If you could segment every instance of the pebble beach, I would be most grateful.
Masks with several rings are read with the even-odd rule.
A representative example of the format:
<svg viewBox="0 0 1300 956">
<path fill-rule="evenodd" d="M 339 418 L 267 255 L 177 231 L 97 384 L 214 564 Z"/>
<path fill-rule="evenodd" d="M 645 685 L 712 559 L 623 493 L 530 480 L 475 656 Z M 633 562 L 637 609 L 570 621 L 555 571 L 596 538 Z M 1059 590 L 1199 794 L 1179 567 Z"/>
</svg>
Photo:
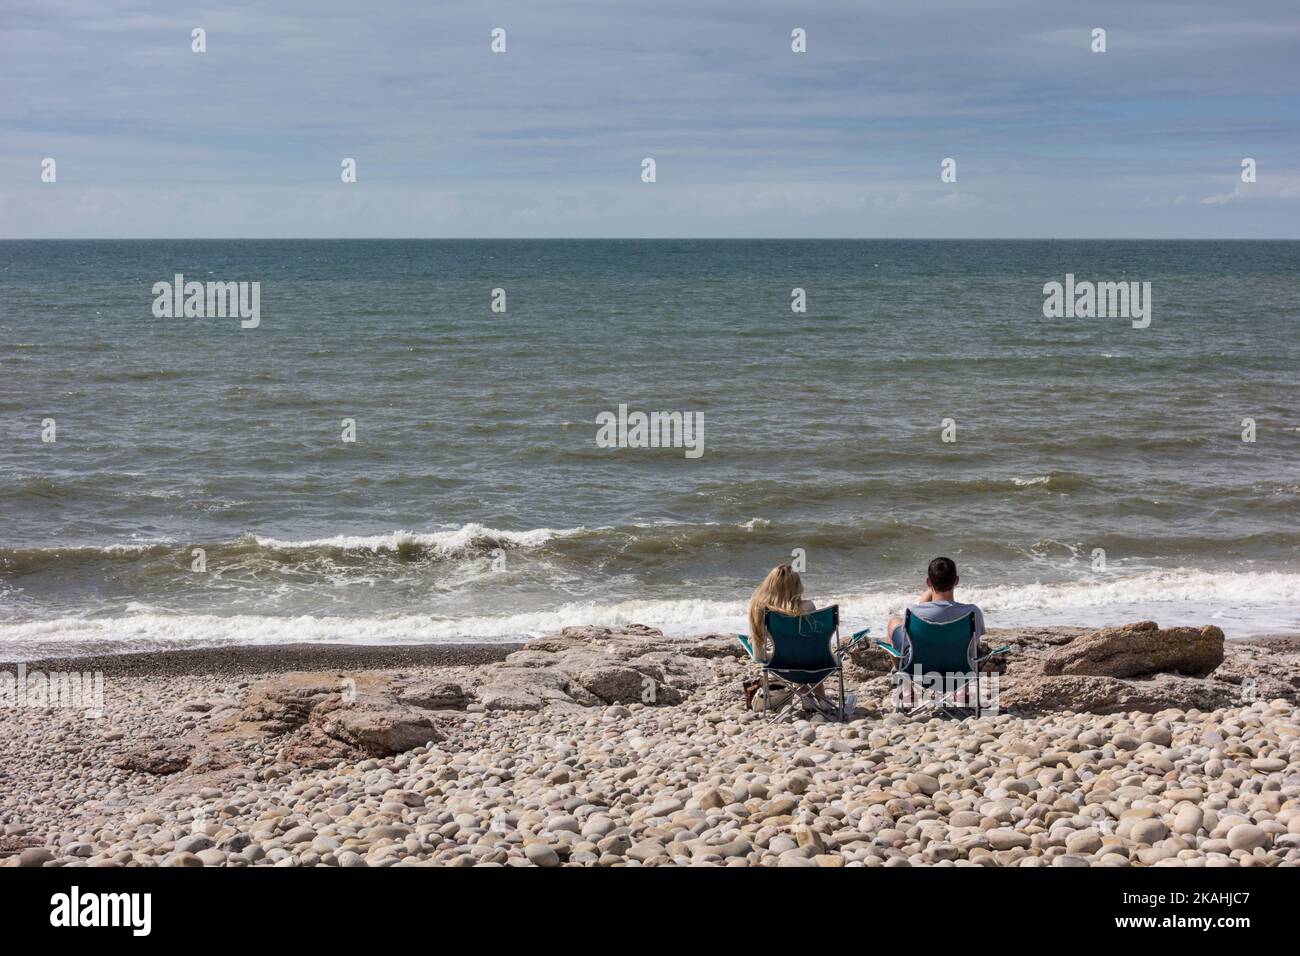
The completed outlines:
<svg viewBox="0 0 1300 956">
<path fill-rule="evenodd" d="M 1001 678 L 1012 706 L 977 718 L 910 717 L 889 709 L 879 662 L 850 663 L 847 676 L 860 695 L 859 710 L 843 724 L 811 714 L 773 726 L 744 706 L 739 683 L 754 670 L 722 636 L 670 640 L 649 629 L 586 628 L 518 648 L 333 648 L 182 652 L 103 659 L 106 713 L 96 720 L 67 709 L 0 708 L 0 733 L 9 742 L 0 757 L 0 866 L 682 866 L 1210 866 L 1291 866 L 1300 860 L 1300 720 L 1293 674 L 1300 672 L 1294 640 L 1227 642 L 1224 662 L 1207 676 L 1129 680 L 1140 694 L 1166 693 L 1171 705 L 1105 712 L 1043 708 L 1042 699 L 1049 662 L 1088 636 L 1072 629 L 990 633 L 1020 650 Z M 1272 695 L 1233 701 L 1251 669 L 1270 670 Z M 634 676 L 655 675 L 657 700 L 645 704 Z M 1222 694 L 1223 707 L 1184 706 L 1192 694 Z"/>
</svg>

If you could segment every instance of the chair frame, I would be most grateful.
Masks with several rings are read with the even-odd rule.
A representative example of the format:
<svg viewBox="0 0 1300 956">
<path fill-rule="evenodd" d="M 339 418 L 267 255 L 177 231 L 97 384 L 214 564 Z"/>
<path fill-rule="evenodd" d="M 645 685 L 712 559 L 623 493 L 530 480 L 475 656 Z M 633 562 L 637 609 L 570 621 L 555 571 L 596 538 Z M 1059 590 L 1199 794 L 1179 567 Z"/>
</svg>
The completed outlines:
<svg viewBox="0 0 1300 956">
<path fill-rule="evenodd" d="M 855 645 L 869 634 L 870 628 L 855 632 L 847 643 L 841 644 L 839 611 L 838 604 L 830 606 L 798 615 L 780 614 L 783 617 L 799 620 L 819 614 L 832 613 L 832 630 L 827 636 L 828 663 L 826 667 L 809 670 L 781 666 L 776 639 L 772 636 L 769 624 L 772 615 L 781 613 L 769 610 L 764 613 L 763 622 L 765 637 L 772 644 L 772 655 L 768 661 L 755 661 L 761 668 L 762 691 L 764 704 L 763 713 L 767 723 L 778 723 L 793 715 L 799 706 L 810 703 L 816 712 L 824 713 L 817 691 L 833 676 L 838 678 L 839 692 L 839 704 L 837 720 L 844 723 L 848 718 L 845 708 L 846 698 L 842 660 Z M 792 692 L 789 700 L 772 715 L 770 705 L 770 678 L 774 675 L 789 684 Z M 802 673 L 814 675 L 826 671 L 821 677 L 815 680 L 800 681 L 789 675 Z M 753 658 L 753 648 L 747 635 L 739 635 L 741 642 Z"/>
<path fill-rule="evenodd" d="M 911 674 L 901 669 L 902 655 L 891 643 L 877 640 L 873 643 L 894 658 L 895 665 L 890 677 L 906 681 L 913 694 L 913 703 L 906 715 L 910 717 L 923 712 L 933 712 L 955 717 L 965 716 L 960 711 L 972 709 L 967 705 L 958 704 L 955 697 L 974 683 L 976 691 L 974 711 L 978 718 L 982 713 L 982 698 L 981 665 L 993 657 L 1010 651 L 1009 644 L 996 648 L 983 655 L 977 655 L 978 645 L 975 633 L 975 616 L 973 611 L 963 617 L 941 624 L 927 623 L 934 627 L 950 627 L 967 621 L 970 637 L 967 652 L 967 659 L 972 669 L 964 672 L 941 672 L 945 680 L 953 674 L 964 679 L 934 700 L 926 700 L 924 688 L 919 687 Z M 915 660 L 916 646 L 910 627 L 912 615 L 910 608 L 905 611 L 903 629 L 912 645 Z"/>
</svg>

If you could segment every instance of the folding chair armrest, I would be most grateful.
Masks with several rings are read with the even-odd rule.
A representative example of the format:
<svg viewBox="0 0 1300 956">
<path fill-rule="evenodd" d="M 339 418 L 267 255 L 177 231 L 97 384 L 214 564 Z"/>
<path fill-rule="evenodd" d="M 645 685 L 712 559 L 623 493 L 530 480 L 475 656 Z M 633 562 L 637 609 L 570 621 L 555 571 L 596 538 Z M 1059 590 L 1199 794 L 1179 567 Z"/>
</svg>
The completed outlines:
<svg viewBox="0 0 1300 956">
<path fill-rule="evenodd" d="M 1009 644 L 990 651 L 986 654 L 976 658 L 976 662 L 978 663 L 1000 654 L 1008 652 L 1011 648 Z"/>
<path fill-rule="evenodd" d="M 901 653 L 891 644 L 887 642 L 877 640 L 872 643 L 879 648 L 884 650 L 892 656 L 898 659 L 901 659 Z"/>
<path fill-rule="evenodd" d="M 737 636 L 739 641 L 752 659 L 753 656 L 753 648 L 749 636 L 746 634 L 738 634 Z"/>
<path fill-rule="evenodd" d="M 843 659 L 856 645 L 870 633 L 870 627 L 854 633 L 853 633 L 845 643 L 841 645 L 838 651 L 839 659 Z"/>
</svg>

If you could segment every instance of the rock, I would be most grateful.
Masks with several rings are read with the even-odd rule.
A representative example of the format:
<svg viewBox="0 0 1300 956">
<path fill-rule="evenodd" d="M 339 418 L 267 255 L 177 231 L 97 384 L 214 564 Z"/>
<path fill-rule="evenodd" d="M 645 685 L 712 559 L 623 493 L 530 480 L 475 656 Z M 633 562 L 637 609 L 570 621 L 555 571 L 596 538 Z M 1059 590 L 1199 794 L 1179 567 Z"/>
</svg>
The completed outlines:
<svg viewBox="0 0 1300 956">
<path fill-rule="evenodd" d="M 442 680 L 435 680 L 407 686 L 397 698 L 402 703 L 425 709 L 463 709 L 469 701 L 468 696 L 459 683 Z"/>
<path fill-rule="evenodd" d="M 1029 847 L 1033 841 L 1027 833 L 1010 828 L 995 828 L 987 832 L 988 845 L 994 850 L 1006 850 L 1018 847 Z"/>
<path fill-rule="evenodd" d="M 113 759 L 112 764 L 116 768 L 157 776 L 164 776 L 177 773 L 189 766 L 192 755 L 192 749 L 179 745 L 159 745 L 147 751 L 141 750 L 130 751 Z"/>
<path fill-rule="evenodd" d="M 235 716 L 235 723 L 257 723 L 265 733 L 272 735 L 288 733 L 305 723 L 317 705 L 330 700 L 341 700 L 344 695 L 355 692 L 355 688 L 336 676 L 320 673 L 294 673 L 275 677 L 255 685 L 249 690 L 245 704 Z"/>
<path fill-rule="evenodd" d="M 372 756 L 385 756 L 401 753 L 429 742 L 438 742 L 444 739 L 437 723 L 418 708 L 371 706 L 341 708 L 330 715 L 329 725 L 334 730 L 330 735 L 349 743 L 361 753 Z"/>
<path fill-rule="evenodd" d="M 436 705 L 454 705 L 465 700 L 459 685 L 441 680 L 409 685 L 392 676 L 359 674 L 353 679 L 320 672 L 304 672 L 281 675 L 260 682 L 250 689 L 245 705 L 218 726 L 219 730 L 249 738 L 292 735 L 281 753 L 284 759 L 304 767 L 326 769 L 340 760 L 371 756 L 389 756 L 444 738 L 439 725 L 427 708 Z"/>
<path fill-rule="evenodd" d="M 797 795 L 801 795 L 805 793 L 811 785 L 812 781 L 806 773 L 794 773 L 786 780 L 785 787 L 789 792 Z"/>
<path fill-rule="evenodd" d="M 478 689 L 479 702 L 489 711 L 527 711 L 541 709 L 543 698 L 530 687 L 521 683 L 494 683 Z"/>
<path fill-rule="evenodd" d="M 209 849 L 215 846 L 214 841 L 208 836 L 204 834 L 194 834 L 181 839 L 176 842 L 176 848 L 177 852 L 189 853 L 196 854 L 200 851 Z"/>
<path fill-rule="evenodd" d="M 591 840 L 601 840 L 617 827 L 614 821 L 607 816 L 600 814 L 594 814 L 585 821 L 582 827 L 581 834 L 584 838 Z"/>
<path fill-rule="evenodd" d="M 1163 747 L 1167 747 L 1172 744 L 1173 737 L 1169 728 L 1157 725 L 1148 728 L 1142 733 L 1141 742 L 1146 743 L 1153 743 Z"/>
<path fill-rule="evenodd" d="M 698 799 L 701 807 L 706 810 L 713 810 L 720 809 L 727 805 L 727 801 L 718 789 L 714 788 L 707 791 Z"/>
<path fill-rule="evenodd" d="M 1203 677 L 1214 671 L 1224 661 L 1224 635 L 1220 628 L 1210 625 L 1197 629 L 1188 627 L 1160 629 L 1155 622 L 1144 622 L 1108 628 L 1076 638 L 1047 657 L 1042 666 L 1044 675 L 1081 675 L 1115 677 L 1135 677 L 1161 672 L 1174 672 L 1185 675 Z"/>
<path fill-rule="evenodd" d="M 316 832 L 312 827 L 303 825 L 295 827 L 286 832 L 281 838 L 282 842 L 287 846 L 296 846 L 303 843 L 309 843 L 316 838 Z"/>
<path fill-rule="evenodd" d="M 525 847 L 525 855 L 530 862 L 539 867 L 555 867 L 560 865 L 560 858 L 554 849 L 550 845 L 534 843 Z"/>
<path fill-rule="evenodd" d="M 1286 769 L 1288 765 L 1285 760 L 1278 758 L 1256 758 L 1249 763 L 1252 770 L 1269 773 L 1282 771 Z"/>
<path fill-rule="evenodd" d="M 779 798 L 771 801 L 758 810 L 758 819 L 765 819 L 790 815 L 798 806 L 798 801 L 791 798 Z"/>
<path fill-rule="evenodd" d="M 1268 839 L 1267 833 L 1260 827 L 1253 824 L 1244 823 L 1231 827 L 1226 836 L 1228 846 L 1233 850 L 1243 850 L 1248 851 L 1264 846 Z"/>
<path fill-rule="evenodd" d="M 638 861 L 643 862 L 665 854 L 664 846 L 658 840 L 645 840 L 634 845 L 626 852 L 625 856 Z"/>
<path fill-rule="evenodd" d="M 1203 812 L 1199 806 L 1187 805 L 1177 811 L 1172 828 L 1173 833 L 1180 835 L 1195 835 L 1201 827 L 1203 818 Z"/>
<path fill-rule="evenodd" d="M 1168 834 L 1168 829 L 1163 821 L 1156 819 L 1141 820 L 1134 824 L 1130 832 L 1130 838 L 1133 842 L 1150 845 L 1164 839 Z"/>
<path fill-rule="evenodd" d="M 621 857 L 627 854 L 631 846 L 630 838 L 625 834 L 616 832 L 598 841 L 597 846 L 601 853 L 612 856 Z"/>
<path fill-rule="evenodd" d="M 1141 711 L 1152 713 L 1172 707 L 1211 710 L 1228 705 L 1239 691 L 1231 685 L 1196 678 L 1161 675 L 1153 679 L 1137 681 L 1104 676 L 1071 675 L 1063 676 L 1032 675 L 1011 680 L 999 696 L 1000 707 L 1013 713 L 1030 714 L 1051 713 L 1066 710 L 1107 714 L 1120 712 Z"/>
<path fill-rule="evenodd" d="M 937 792 L 940 788 L 939 782 L 936 778 L 929 774 L 923 773 L 914 773 L 907 778 L 919 791 L 927 796 L 931 796 Z"/>
<path fill-rule="evenodd" d="M 582 687 L 601 700 L 609 704 L 641 702 L 643 692 L 652 686 L 654 680 L 633 667 L 610 663 L 596 665 L 583 670 L 578 676 L 578 682 Z"/>
<path fill-rule="evenodd" d="M 646 816 L 651 817 L 659 817 L 668 816 L 679 811 L 683 808 L 682 802 L 674 798 L 666 798 L 655 802 L 646 810 Z"/>
<path fill-rule="evenodd" d="M 55 859 L 54 854 L 46 847 L 30 847 L 21 851 L 18 856 L 18 866 L 26 868 L 41 867 L 45 863 Z"/>
<path fill-rule="evenodd" d="M 252 836 L 247 833 L 239 833 L 226 838 L 216 845 L 228 854 L 241 852 L 249 846 L 252 842 Z"/>
<path fill-rule="evenodd" d="M 824 853 L 826 848 L 823 840 L 820 834 L 816 831 L 808 827 L 799 827 L 796 833 L 796 841 L 799 848 L 810 848 L 818 854 Z"/>
<path fill-rule="evenodd" d="M 1071 854 L 1080 854 L 1087 855 L 1095 853 L 1102 848 L 1102 838 L 1097 831 L 1089 829 L 1078 831 L 1067 838 L 1066 845 L 1067 852 Z"/>
</svg>

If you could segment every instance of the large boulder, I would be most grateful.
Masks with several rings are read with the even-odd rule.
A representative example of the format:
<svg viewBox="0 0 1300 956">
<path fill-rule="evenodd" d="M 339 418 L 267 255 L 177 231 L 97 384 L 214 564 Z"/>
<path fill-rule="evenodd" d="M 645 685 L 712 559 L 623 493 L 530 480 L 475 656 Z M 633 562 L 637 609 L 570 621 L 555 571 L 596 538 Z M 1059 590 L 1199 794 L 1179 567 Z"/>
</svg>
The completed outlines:
<svg viewBox="0 0 1300 956">
<path fill-rule="evenodd" d="M 434 710 L 447 709 L 463 709 L 469 701 L 469 697 L 459 683 L 444 680 L 431 680 L 408 685 L 401 690 L 397 699 L 402 703 L 421 708 Z"/>
<path fill-rule="evenodd" d="M 340 707 L 330 712 L 325 719 L 326 731 L 333 737 L 349 744 L 358 751 L 369 756 L 387 756 L 407 751 L 430 742 L 441 742 L 444 736 L 434 718 L 422 708 L 398 705 L 362 704 Z"/>
<path fill-rule="evenodd" d="M 342 759 L 391 756 L 431 742 L 439 742 L 446 738 L 433 713 L 423 708 L 370 698 L 352 702 L 339 697 L 321 703 L 313 709 L 307 721 L 293 732 L 282 751 L 282 758 L 300 766 L 323 769 Z"/>
<path fill-rule="evenodd" d="M 642 699 L 643 690 L 655 687 L 659 682 L 654 675 L 620 663 L 606 663 L 602 662 L 585 668 L 576 675 L 581 686 L 607 704 L 638 702 Z"/>
<path fill-rule="evenodd" d="M 300 766 L 324 768 L 339 760 L 368 756 L 390 756 L 445 737 L 439 725 L 439 711 L 462 708 L 467 700 L 463 687 L 448 681 L 409 682 L 382 675 L 359 673 L 352 677 L 319 672 L 300 672 L 268 678 L 251 688 L 243 708 L 212 728 L 221 736 L 258 739 L 288 735 L 281 757 Z"/>
<path fill-rule="evenodd" d="M 1015 680 L 998 694 L 997 703 L 1001 710 L 1027 715 L 1063 711 L 1106 713 L 1138 711 L 1153 713 L 1169 708 L 1212 710 L 1240 702 L 1239 688 L 1227 682 L 1162 674 L 1150 680 L 1132 680 L 1096 675 L 1066 675 L 1062 676 L 1030 676 Z"/>
<path fill-rule="evenodd" d="M 718 634 L 689 639 L 667 638 L 658 630 L 638 625 L 616 628 L 589 626 L 565 628 L 560 634 L 535 639 L 500 663 L 483 667 L 474 680 L 473 692 L 486 710 L 526 710 L 554 707 L 567 708 L 638 702 L 657 705 L 671 705 L 683 701 L 690 693 L 713 678 L 711 659 L 738 655 L 739 643 Z"/>
<path fill-rule="evenodd" d="M 266 680 L 252 687 L 242 709 L 233 717 L 238 722 L 258 724 L 265 733 L 273 735 L 290 732 L 305 723 L 315 708 L 324 701 L 336 698 L 350 690 L 352 686 L 337 676 L 318 673 L 299 672 L 280 676 Z"/>
<path fill-rule="evenodd" d="M 118 756 L 112 761 L 112 765 L 119 769 L 156 776 L 166 776 L 180 772 L 189 766 L 193 755 L 193 748 L 176 742 L 158 744 L 146 749 L 132 750 Z"/>
<path fill-rule="evenodd" d="M 1048 655 L 1042 666 L 1042 673 L 1049 676 L 1068 675 L 1116 677 L 1137 677 L 1158 673 L 1173 673 L 1203 677 L 1213 672 L 1224 660 L 1224 636 L 1220 627 L 1209 625 L 1198 629 L 1188 627 L 1161 629 L 1155 622 L 1145 621 L 1106 629 L 1078 637 Z"/>
</svg>

